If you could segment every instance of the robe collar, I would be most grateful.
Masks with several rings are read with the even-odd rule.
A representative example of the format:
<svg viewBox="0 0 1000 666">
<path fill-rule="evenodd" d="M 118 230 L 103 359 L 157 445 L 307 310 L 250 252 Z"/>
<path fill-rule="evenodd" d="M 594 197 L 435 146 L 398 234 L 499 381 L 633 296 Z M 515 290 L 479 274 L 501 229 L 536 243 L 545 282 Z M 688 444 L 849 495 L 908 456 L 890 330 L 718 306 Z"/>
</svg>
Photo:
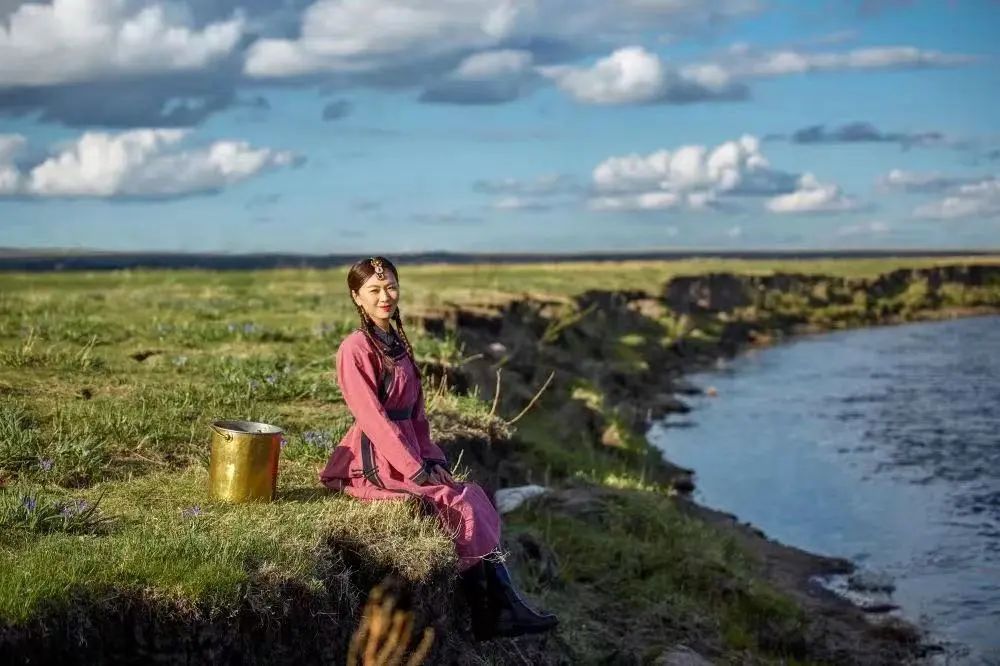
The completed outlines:
<svg viewBox="0 0 1000 666">
<path fill-rule="evenodd" d="M 374 336 L 386 354 L 391 358 L 396 359 L 402 354 L 406 354 L 406 347 L 396 332 L 392 330 L 389 332 L 383 331 L 379 326 L 373 326 Z"/>
</svg>

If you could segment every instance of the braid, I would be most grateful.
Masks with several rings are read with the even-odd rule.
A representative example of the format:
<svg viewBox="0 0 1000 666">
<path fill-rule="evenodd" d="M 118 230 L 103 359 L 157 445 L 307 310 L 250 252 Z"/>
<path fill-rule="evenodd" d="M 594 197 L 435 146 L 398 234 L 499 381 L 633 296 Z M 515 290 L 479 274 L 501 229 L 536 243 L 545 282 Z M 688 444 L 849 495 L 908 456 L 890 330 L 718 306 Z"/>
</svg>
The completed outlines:
<svg viewBox="0 0 1000 666">
<path fill-rule="evenodd" d="M 400 335 L 415 369 L 419 381 L 421 377 L 421 373 L 416 361 L 412 347 L 404 329 L 402 319 L 399 308 L 397 306 L 393 315 L 393 319 L 396 324 L 397 330 Z"/>
<path fill-rule="evenodd" d="M 394 363 L 388 355 L 384 353 L 381 346 L 376 340 L 371 330 L 373 323 L 361 306 L 355 303 L 361 322 L 361 329 L 368 340 L 371 347 L 376 350 L 383 362 L 383 367 L 392 368 Z"/>
</svg>

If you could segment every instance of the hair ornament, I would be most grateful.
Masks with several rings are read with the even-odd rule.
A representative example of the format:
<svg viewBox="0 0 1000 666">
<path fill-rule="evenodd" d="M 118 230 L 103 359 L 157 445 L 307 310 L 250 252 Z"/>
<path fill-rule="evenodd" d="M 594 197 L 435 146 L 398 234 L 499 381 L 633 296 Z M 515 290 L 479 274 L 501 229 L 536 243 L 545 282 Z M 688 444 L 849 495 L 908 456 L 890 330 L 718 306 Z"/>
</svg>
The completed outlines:
<svg viewBox="0 0 1000 666">
<path fill-rule="evenodd" d="M 384 270 L 383 268 L 381 259 L 372 256 L 369 260 L 373 268 L 374 268 L 376 277 L 380 280 L 384 280 L 385 278 Z"/>
</svg>

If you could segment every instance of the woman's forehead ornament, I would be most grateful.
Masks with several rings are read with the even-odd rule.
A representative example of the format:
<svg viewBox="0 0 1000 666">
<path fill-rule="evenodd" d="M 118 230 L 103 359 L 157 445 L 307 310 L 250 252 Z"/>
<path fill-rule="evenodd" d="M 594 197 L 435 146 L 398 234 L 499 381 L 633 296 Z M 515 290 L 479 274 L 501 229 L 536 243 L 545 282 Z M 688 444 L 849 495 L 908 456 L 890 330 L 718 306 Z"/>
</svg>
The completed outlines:
<svg viewBox="0 0 1000 666">
<path fill-rule="evenodd" d="M 380 280 L 384 280 L 385 278 L 384 270 L 380 259 L 373 257 L 369 259 L 369 260 L 373 268 L 374 268 L 376 277 Z"/>
</svg>

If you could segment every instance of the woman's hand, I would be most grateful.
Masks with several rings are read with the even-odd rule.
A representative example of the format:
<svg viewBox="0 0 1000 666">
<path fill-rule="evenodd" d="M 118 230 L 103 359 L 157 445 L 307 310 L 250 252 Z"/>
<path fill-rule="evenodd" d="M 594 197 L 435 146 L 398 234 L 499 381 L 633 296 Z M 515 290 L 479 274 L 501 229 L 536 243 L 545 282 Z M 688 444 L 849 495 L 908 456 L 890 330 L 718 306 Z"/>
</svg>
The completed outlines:
<svg viewBox="0 0 1000 666">
<path fill-rule="evenodd" d="M 429 473 L 429 479 L 431 484 L 445 485 L 454 486 L 456 482 L 449 472 L 445 468 L 438 464 L 434 464 Z"/>
</svg>

